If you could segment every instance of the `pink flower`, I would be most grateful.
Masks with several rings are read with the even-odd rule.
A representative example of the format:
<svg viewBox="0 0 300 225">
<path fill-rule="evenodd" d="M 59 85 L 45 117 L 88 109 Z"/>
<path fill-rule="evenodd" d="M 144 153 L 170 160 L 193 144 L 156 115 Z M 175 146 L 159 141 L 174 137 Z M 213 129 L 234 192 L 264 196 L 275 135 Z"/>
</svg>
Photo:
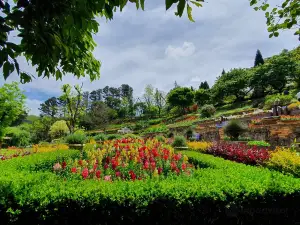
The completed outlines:
<svg viewBox="0 0 300 225">
<path fill-rule="evenodd" d="M 144 164 L 143 168 L 146 169 L 150 168 L 149 167 L 149 162 L 147 160 Z"/>
<path fill-rule="evenodd" d="M 101 174 L 101 172 L 102 171 L 98 170 L 96 172 L 96 177 L 99 178 L 100 178 Z"/>
<path fill-rule="evenodd" d="M 182 170 L 185 170 L 187 167 L 185 163 L 183 163 L 181 167 L 182 167 Z"/>
<path fill-rule="evenodd" d="M 62 167 L 60 164 L 61 163 L 56 163 L 53 167 L 54 172 L 55 171 L 57 171 L 63 168 Z"/>
<path fill-rule="evenodd" d="M 88 168 L 84 168 L 82 172 L 82 176 L 84 180 L 85 179 L 88 177 L 89 173 Z"/>
<path fill-rule="evenodd" d="M 111 181 L 111 175 L 106 175 L 104 178 L 105 181 Z"/>
<path fill-rule="evenodd" d="M 118 171 L 115 173 L 116 177 L 120 177 L 121 176 L 121 172 L 119 171 Z"/>
<path fill-rule="evenodd" d="M 96 170 L 98 166 L 98 164 L 96 162 L 93 167 L 94 170 Z"/>
</svg>

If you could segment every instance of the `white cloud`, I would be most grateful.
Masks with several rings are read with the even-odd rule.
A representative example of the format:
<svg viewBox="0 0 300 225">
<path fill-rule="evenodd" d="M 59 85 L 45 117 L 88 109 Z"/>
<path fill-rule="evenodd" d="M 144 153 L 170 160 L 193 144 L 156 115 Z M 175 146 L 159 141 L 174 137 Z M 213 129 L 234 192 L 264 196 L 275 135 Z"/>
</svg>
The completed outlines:
<svg viewBox="0 0 300 225">
<path fill-rule="evenodd" d="M 171 45 L 170 45 L 166 48 L 165 53 L 167 57 L 175 58 L 188 57 L 194 54 L 196 49 L 194 44 L 191 42 L 184 42 L 182 46 L 180 47 L 174 47 Z"/>
<path fill-rule="evenodd" d="M 200 77 L 198 76 L 194 77 L 192 77 L 190 81 L 190 82 L 194 82 L 199 83 L 202 81 Z"/>
<path fill-rule="evenodd" d="M 29 110 L 28 114 L 33 115 L 39 115 L 40 113 L 41 112 L 37 109 L 39 108 L 41 103 L 43 102 L 35 99 L 27 99 L 26 101 L 26 105 L 30 111 Z"/>
</svg>

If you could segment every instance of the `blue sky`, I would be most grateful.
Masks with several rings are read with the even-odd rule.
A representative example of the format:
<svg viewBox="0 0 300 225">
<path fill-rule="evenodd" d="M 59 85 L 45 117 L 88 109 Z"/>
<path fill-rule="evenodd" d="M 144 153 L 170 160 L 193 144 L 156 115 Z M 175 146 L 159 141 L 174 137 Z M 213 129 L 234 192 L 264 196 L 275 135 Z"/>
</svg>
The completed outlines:
<svg viewBox="0 0 300 225">
<path fill-rule="evenodd" d="M 252 67 L 256 50 L 260 49 L 265 58 L 279 53 L 283 49 L 292 49 L 299 45 L 297 37 L 290 31 L 285 31 L 277 38 L 269 39 L 263 12 L 256 12 L 249 5 L 249 0 L 225 0 L 211 1 L 203 4 L 203 8 L 193 10 L 195 23 L 190 22 L 186 16 L 179 18 L 174 15 L 174 8 L 166 12 L 163 0 L 146 0 L 145 5 L 145 11 L 137 11 L 134 4 L 128 3 L 124 11 L 116 13 L 113 21 L 107 21 L 99 17 L 99 33 L 94 36 L 97 46 L 94 52 L 95 57 L 102 62 L 100 79 L 91 83 L 88 78 L 76 79 L 71 75 L 58 82 L 53 79 L 37 79 L 30 83 L 21 86 L 27 96 L 27 106 L 32 114 L 39 114 L 38 109 L 40 104 L 49 97 L 60 95 L 60 88 L 63 83 L 76 84 L 83 83 L 83 87 L 87 92 L 107 85 L 118 87 L 125 82 L 134 88 L 134 96 L 142 95 L 145 85 L 150 84 L 166 92 L 173 87 L 175 79 L 180 86 L 199 86 L 200 82 L 206 80 L 212 85 L 223 69 L 227 70 L 237 67 Z M 35 74 L 35 70 L 21 57 L 20 62 L 22 70 Z M 19 79 L 15 73 L 5 82 L 10 82 Z M 0 84 L 4 82 L 0 75 Z M 274 3 L 281 1 L 275 0 Z"/>
</svg>

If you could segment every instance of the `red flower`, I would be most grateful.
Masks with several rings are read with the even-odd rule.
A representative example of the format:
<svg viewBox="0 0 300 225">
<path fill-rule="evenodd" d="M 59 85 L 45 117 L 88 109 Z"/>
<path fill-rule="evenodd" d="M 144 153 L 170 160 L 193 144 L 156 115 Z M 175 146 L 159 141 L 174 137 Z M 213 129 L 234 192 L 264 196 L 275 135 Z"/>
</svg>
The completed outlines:
<svg viewBox="0 0 300 225">
<path fill-rule="evenodd" d="M 81 160 L 79 160 L 78 163 L 81 167 L 83 163 L 83 161 Z"/>
<path fill-rule="evenodd" d="M 187 167 L 185 163 L 183 163 L 181 167 L 182 167 L 182 170 L 185 170 Z"/>
<path fill-rule="evenodd" d="M 65 169 L 67 165 L 65 161 L 63 161 L 62 164 L 62 169 Z"/>
<path fill-rule="evenodd" d="M 96 177 L 99 178 L 100 178 L 101 174 L 101 172 L 102 171 L 98 170 L 96 172 Z"/>
<path fill-rule="evenodd" d="M 108 167 L 109 167 L 107 163 L 104 165 L 104 169 L 108 169 Z"/>
<path fill-rule="evenodd" d="M 156 163 L 155 162 L 151 162 L 151 168 L 154 170 L 156 166 Z"/>
<path fill-rule="evenodd" d="M 88 168 L 84 168 L 82 172 L 82 176 L 84 180 L 85 179 L 88 177 L 89 173 Z"/>
<path fill-rule="evenodd" d="M 160 166 L 158 169 L 158 174 L 161 174 L 163 170 Z"/>
<path fill-rule="evenodd" d="M 135 173 L 131 170 L 129 172 L 130 176 L 133 181 L 137 178 L 136 177 Z"/>
<path fill-rule="evenodd" d="M 96 170 L 98 166 L 98 164 L 96 162 L 93 167 L 94 170 Z"/>
<path fill-rule="evenodd" d="M 156 157 L 159 155 L 157 149 L 152 149 L 152 154 L 155 158 Z"/>
<path fill-rule="evenodd" d="M 77 169 L 78 168 L 75 167 L 71 168 L 71 172 L 74 173 L 78 172 L 77 171 Z"/>
<path fill-rule="evenodd" d="M 117 176 L 115 177 L 121 177 L 121 172 L 120 171 L 116 171 L 115 175 Z"/>
<path fill-rule="evenodd" d="M 118 165 L 118 161 L 115 159 L 114 159 L 110 162 L 112 162 L 112 169 L 115 170 Z"/>
<path fill-rule="evenodd" d="M 147 160 L 144 164 L 143 168 L 145 169 L 149 169 L 149 162 Z"/>
</svg>

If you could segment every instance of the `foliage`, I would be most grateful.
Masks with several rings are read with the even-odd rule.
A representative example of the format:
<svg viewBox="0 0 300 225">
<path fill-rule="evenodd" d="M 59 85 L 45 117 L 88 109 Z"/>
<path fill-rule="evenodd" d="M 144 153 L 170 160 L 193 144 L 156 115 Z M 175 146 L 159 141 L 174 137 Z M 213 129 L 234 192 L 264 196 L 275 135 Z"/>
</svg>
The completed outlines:
<svg viewBox="0 0 300 225">
<path fill-rule="evenodd" d="M 265 141 L 250 141 L 246 144 L 249 146 L 253 146 L 264 147 L 270 147 L 270 144 Z"/>
<path fill-rule="evenodd" d="M 195 93 L 195 102 L 199 105 L 197 106 L 201 106 L 209 103 L 210 97 L 210 91 L 208 89 L 204 89 L 202 88 L 198 90 Z"/>
<path fill-rule="evenodd" d="M 0 88 L 0 142 L 1 144 L 2 139 L 5 135 L 5 131 L 7 127 L 8 127 L 18 118 L 21 113 L 23 113 L 25 104 L 25 97 L 24 95 L 19 88 L 17 82 L 14 82 L 10 84 L 5 84 L 1 87 Z"/>
<path fill-rule="evenodd" d="M 66 142 L 69 144 L 84 144 L 87 138 L 85 134 L 79 133 L 75 133 L 68 135 L 66 138 Z"/>
<path fill-rule="evenodd" d="M 215 107 L 212 105 L 204 105 L 201 109 L 201 116 L 204 118 L 208 118 L 214 115 L 216 111 Z"/>
<path fill-rule="evenodd" d="M 203 81 L 205 82 L 201 82 L 199 88 L 200 89 L 206 89 L 204 90 L 210 89 L 209 85 L 207 81 Z"/>
<path fill-rule="evenodd" d="M 95 141 L 103 141 L 107 140 L 107 135 L 103 134 L 99 134 L 93 137 Z"/>
<path fill-rule="evenodd" d="M 39 110 L 41 111 L 41 115 L 44 116 L 48 116 L 52 118 L 54 118 L 58 116 L 59 110 L 59 101 L 56 97 L 52 97 L 48 99 L 43 103 L 41 104 Z"/>
<path fill-rule="evenodd" d="M 189 148 L 190 149 L 196 151 L 202 152 L 206 152 L 208 149 L 209 148 L 213 145 L 212 144 L 211 142 L 188 142 L 187 145 Z"/>
<path fill-rule="evenodd" d="M 158 119 L 153 119 L 148 121 L 149 125 L 156 125 L 161 123 L 162 121 L 162 119 L 160 118 Z"/>
<path fill-rule="evenodd" d="M 134 129 L 134 130 L 138 131 L 136 130 L 141 130 L 146 128 L 150 126 L 149 122 L 147 121 L 139 121 L 137 122 L 136 123 Z"/>
<path fill-rule="evenodd" d="M 122 138 L 126 139 L 130 138 L 131 139 L 143 139 L 139 136 L 134 134 L 124 134 Z"/>
<path fill-rule="evenodd" d="M 273 106 L 275 102 L 276 100 L 277 102 L 280 106 L 285 106 L 290 104 L 293 98 L 293 97 L 289 95 L 285 95 L 277 94 L 276 95 L 272 95 L 266 96 L 265 101 L 264 108 L 267 109 L 271 109 Z"/>
<path fill-rule="evenodd" d="M 173 147 L 186 147 L 187 145 L 186 140 L 184 136 L 176 136 L 175 135 L 174 140 L 172 144 Z"/>
<path fill-rule="evenodd" d="M 281 121 L 299 121 L 300 119 L 300 115 L 295 115 L 291 116 L 287 115 L 281 115 L 280 118 Z"/>
<path fill-rule="evenodd" d="M 267 20 L 268 32 L 270 32 L 269 38 L 270 36 L 270 38 L 274 36 L 277 37 L 279 36 L 279 31 L 293 28 L 297 29 L 295 33 L 293 34 L 298 35 L 300 35 L 299 22 L 300 10 L 300 6 L 298 0 L 283 0 L 281 5 L 275 4 L 277 5 L 273 8 L 271 7 L 268 1 L 254 0 L 250 0 L 250 5 L 257 5 L 259 2 L 259 5 L 254 7 L 255 11 L 259 10 L 266 11 L 265 15 Z"/>
<path fill-rule="evenodd" d="M 10 144 L 11 146 L 24 147 L 29 146 L 29 145 L 31 142 L 31 135 L 29 131 L 25 129 L 22 129 L 22 127 L 9 127 L 8 129 L 7 127 L 6 134 L 7 136 L 13 138 L 10 140 Z"/>
<path fill-rule="evenodd" d="M 162 143 L 165 143 L 166 142 L 166 138 L 163 136 L 159 135 L 154 137 L 158 140 L 156 141 L 158 141 Z"/>
<path fill-rule="evenodd" d="M 163 125 L 159 125 L 161 126 L 150 127 L 144 130 L 143 133 L 147 134 L 148 133 L 163 133 L 168 131 L 169 130 L 167 126 Z"/>
<path fill-rule="evenodd" d="M 150 178 L 163 178 L 169 176 L 169 175 L 190 174 L 192 165 L 187 164 L 189 158 L 179 153 L 174 153 L 173 149 L 163 145 L 159 142 L 155 140 L 144 141 L 139 139 L 134 139 L 129 138 L 125 139 L 117 140 L 107 142 L 100 148 L 91 150 L 87 152 L 87 157 L 79 160 L 71 160 L 56 162 L 53 167 L 54 172 L 61 176 L 66 177 L 80 176 L 84 179 L 93 179 L 109 181 L 126 180 L 132 180 L 132 181 Z"/>
<path fill-rule="evenodd" d="M 244 144 L 234 144 L 220 143 L 216 143 L 206 151 L 210 154 L 212 154 L 215 156 L 220 156 L 226 159 L 234 161 L 252 165 L 262 164 L 270 158 L 270 155 L 267 149 L 260 149 L 256 147 L 258 146 L 251 146 L 251 147 Z"/>
<path fill-rule="evenodd" d="M 185 127 L 192 126 L 194 122 L 198 121 L 197 119 L 195 120 L 185 121 L 175 122 L 177 123 L 167 125 L 168 128 L 172 128 Z"/>
<path fill-rule="evenodd" d="M 107 136 L 107 140 L 119 139 L 122 138 L 122 135 L 116 134 L 110 134 L 108 135 Z"/>
<path fill-rule="evenodd" d="M 170 91 L 167 97 L 167 100 L 170 105 L 174 107 L 176 107 L 176 106 L 181 108 L 183 113 L 184 109 L 185 108 L 193 104 L 194 95 L 193 91 L 189 88 L 183 87 L 179 87 Z"/>
<path fill-rule="evenodd" d="M 297 109 L 300 109 L 300 102 L 296 102 L 294 103 L 290 103 L 292 104 L 288 105 L 288 109 L 289 111 Z"/>
<path fill-rule="evenodd" d="M 32 148 L 33 153 L 40 153 L 51 152 L 64 150 L 68 150 L 70 148 L 66 145 L 64 144 L 50 144 L 46 146 L 40 145 L 40 144 L 38 145 L 33 145 L 33 150 Z"/>
<path fill-rule="evenodd" d="M 49 135 L 50 133 L 50 135 L 53 139 L 60 138 L 68 134 L 69 133 L 69 129 L 66 122 L 67 121 L 61 120 L 57 121 L 50 127 Z"/>
<path fill-rule="evenodd" d="M 271 152 L 270 157 L 270 159 L 266 162 L 266 166 L 271 169 L 275 169 L 276 170 L 281 171 L 284 173 L 291 174 L 297 177 L 300 177 L 300 156 L 295 151 L 291 151 L 291 149 L 282 147 L 277 147 L 274 152 Z"/>
<path fill-rule="evenodd" d="M 228 136 L 233 140 L 238 140 L 239 136 L 247 130 L 246 126 L 238 120 L 232 120 L 228 122 L 228 123 L 224 128 L 224 133 Z"/>
<path fill-rule="evenodd" d="M 33 143 L 38 143 L 42 141 L 50 141 L 51 139 L 51 138 L 49 134 L 50 129 L 53 122 L 51 118 L 49 117 L 41 117 L 40 119 L 33 121 L 31 128 L 32 140 Z"/>
</svg>

